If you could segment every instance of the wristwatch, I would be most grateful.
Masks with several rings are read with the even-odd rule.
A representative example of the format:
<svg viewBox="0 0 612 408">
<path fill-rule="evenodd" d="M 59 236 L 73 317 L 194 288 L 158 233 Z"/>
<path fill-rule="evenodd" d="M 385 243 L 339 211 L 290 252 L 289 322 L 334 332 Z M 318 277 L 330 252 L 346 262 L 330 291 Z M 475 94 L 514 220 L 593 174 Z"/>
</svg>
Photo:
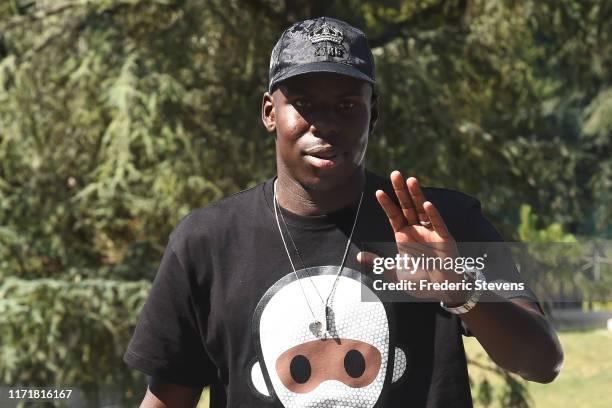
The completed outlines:
<svg viewBox="0 0 612 408">
<path fill-rule="evenodd" d="M 443 301 L 440 302 L 440 306 L 445 310 L 453 314 L 460 315 L 466 313 L 471 310 L 475 307 L 482 294 L 482 290 L 475 287 L 467 301 L 463 304 L 459 306 L 453 307 L 449 307 L 445 306 Z M 486 279 L 484 273 L 479 269 L 474 269 L 464 272 L 469 276 L 473 277 L 473 282 L 478 281 L 482 283 L 486 283 Z"/>
</svg>

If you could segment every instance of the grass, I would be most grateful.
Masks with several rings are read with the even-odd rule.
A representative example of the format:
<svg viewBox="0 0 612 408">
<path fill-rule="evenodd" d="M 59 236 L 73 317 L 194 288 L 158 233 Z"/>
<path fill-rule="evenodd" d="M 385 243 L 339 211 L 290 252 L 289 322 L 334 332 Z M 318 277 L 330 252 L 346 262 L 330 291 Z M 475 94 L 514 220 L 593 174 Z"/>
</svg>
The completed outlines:
<svg viewBox="0 0 612 408">
<path fill-rule="evenodd" d="M 565 353 L 565 362 L 559 377 L 551 384 L 528 383 L 527 388 L 534 408 L 546 407 L 597 408 L 610 407 L 609 393 L 612 386 L 612 333 L 603 329 L 593 331 L 560 333 L 559 337 Z M 464 338 L 467 357 L 480 365 L 488 366 L 493 364 L 475 338 Z M 486 371 L 471 363 L 469 369 L 471 377 L 475 384 L 479 384 Z M 487 377 L 493 387 L 494 395 L 499 395 L 503 384 L 501 378 L 489 375 Z M 473 388 L 473 394 L 475 398 L 477 390 Z M 490 405 L 494 407 L 500 405 Z"/>
<path fill-rule="evenodd" d="M 565 353 L 565 363 L 560 375 L 552 384 L 527 383 L 527 388 L 532 402 L 530 406 L 534 408 L 554 407 L 559 408 L 606 408 L 611 406 L 610 402 L 609 393 L 612 388 L 612 333 L 604 330 L 560 333 L 559 337 Z M 486 370 L 477 366 L 492 366 L 493 364 L 475 338 L 464 338 L 465 348 L 469 359 L 479 365 L 469 364 L 470 378 L 477 384 L 486 376 L 492 386 L 495 402 L 500 394 L 504 384 L 503 379 L 496 375 L 492 375 Z M 198 408 L 207 408 L 209 404 L 208 389 L 204 390 Z M 476 402 L 477 387 L 473 387 L 472 391 Z M 475 408 L 484 407 L 475 402 Z M 494 403 L 489 408 L 500 407 Z"/>
</svg>

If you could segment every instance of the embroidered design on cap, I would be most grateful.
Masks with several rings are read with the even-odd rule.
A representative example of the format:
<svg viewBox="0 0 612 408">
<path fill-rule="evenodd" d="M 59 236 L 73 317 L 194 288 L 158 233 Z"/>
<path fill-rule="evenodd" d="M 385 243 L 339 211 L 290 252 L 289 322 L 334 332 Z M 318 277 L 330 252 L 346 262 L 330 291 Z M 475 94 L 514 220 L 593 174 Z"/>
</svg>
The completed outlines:
<svg viewBox="0 0 612 408">
<path fill-rule="evenodd" d="M 322 25 L 316 28 L 309 34 L 309 38 L 312 44 L 324 41 L 330 41 L 339 44 L 341 44 L 343 40 L 343 33 L 338 29 L 327 24 L 325 21 Z"/>
</svg>

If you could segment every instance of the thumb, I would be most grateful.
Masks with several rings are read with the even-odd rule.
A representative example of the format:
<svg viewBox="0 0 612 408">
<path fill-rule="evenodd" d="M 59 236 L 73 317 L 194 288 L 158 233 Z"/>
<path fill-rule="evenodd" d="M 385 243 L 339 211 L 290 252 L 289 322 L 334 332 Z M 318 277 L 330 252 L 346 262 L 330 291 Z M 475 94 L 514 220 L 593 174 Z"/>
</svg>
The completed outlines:
<svg viewBox="0 0 612 408">
<path fill-rule="evenodd" d="M 362 251 L 357 254 L 357 260 L 361 265 L 366 266 L 373 266 L 376 258 L 380 258 L 380 256 L 374 253 L 366 251 Z"/>
<path fill-rule="evenodd" d="M 364 251 L 357 253 L 357 260 L 363 267 L 367 267 L 371 270 L 373 270 L 374 264 L 375 259 L 383 257 L 371 252 Z M 384 268 L 382 272 L 384 277 L 391 282 L 399 281 L 398 280 L 397 272 L 395 266 L 390 269 Z"/>
</svg>

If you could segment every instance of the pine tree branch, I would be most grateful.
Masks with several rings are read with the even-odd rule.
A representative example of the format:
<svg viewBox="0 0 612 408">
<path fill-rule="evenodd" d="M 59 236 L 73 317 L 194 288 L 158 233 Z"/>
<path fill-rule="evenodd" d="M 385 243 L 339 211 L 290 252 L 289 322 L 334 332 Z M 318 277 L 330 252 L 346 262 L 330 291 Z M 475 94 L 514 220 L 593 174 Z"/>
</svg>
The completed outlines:
<svg viewBox="0 0 612 408">
<path fill-rule="evenodd" d="M 13 17 L 9 22 L 4 25 L 0 25 L 0 32 L 5 32 L 14 28 L 22 24 L 35 21 L 44 19 L 50 16 L 62 13 L 72 8 L 78 7 L 82 7 L 84 3 L 71 1 L 69 2 L 65 2 L 50 8 L 44 9 L 39 9 L 32 13 L 27 14 L 22 16 Z"/>
<path fill-rule="evenodd" d="M 423 30 L 425 26 L 436 25 L 435 18 L 445 14 L 445 10 L 449 4 L 446 0 L 442 0 L 434 5 L 424 9 L 404 20 L 400 22 L 385 24 L 386 29 L 383 33 L 377 36 L 369 38 L 368 42 L 372 48 L 382 47 L 391 41 L 399 37 L 405 37 L 408 31 L 416 31 Z M 467 9 L 467 0 L 460 0 L 452 13 L 452 24 L 458 24 L 462 18 Z"/>
</svg>

